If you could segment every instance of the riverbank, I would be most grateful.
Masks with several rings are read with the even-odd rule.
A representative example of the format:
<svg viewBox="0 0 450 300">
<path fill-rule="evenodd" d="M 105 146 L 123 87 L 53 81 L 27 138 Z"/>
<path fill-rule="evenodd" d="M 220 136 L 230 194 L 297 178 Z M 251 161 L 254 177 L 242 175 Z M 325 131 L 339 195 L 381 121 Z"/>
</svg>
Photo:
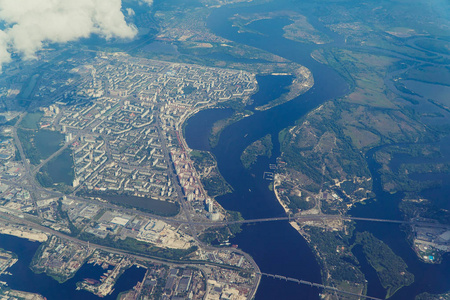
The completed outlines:
<svg viewBox="0 0 450 300">
<path fill-rule="evenodd" d="M 352 235 L 351 225 L 339 220 L 312 221 L 300 223 L 291 220 L 289 224 L 307 241 L 310 248 L 313 252 L 320 266 L 321 270 L 322 281 L 325 285 L 334 286 L 341 290 L 363 295 L 367 294 L 367 282 L 365 282 L 363 274 L 354 265 L 339 261 L 343 258 L 352 258 L 351 249 L 346 242 L 339 241 L 342 237 L 350 239 Z M 280 174 L 275 174 L 273 188 L 275 196 L 287 215 L 293 215 L 292 211 L 279 195 L 278 188 L 282 183 L 282 179 Z M 312 209 L 301 212 L 301 214 L 305 214 L 317 215 L 321 211 L 315 207 Z M 334 299 L 334 294 L 323 291 L 323 299 Z M 340 274 L 341 278 L 337 278 L 333 272 L 333 268 L 335 273 L 346 273 L 346 275 Z M 336 239 L 336 232 L 340 238 Z M 321 234 L 324 238 L 318 238 Z"/>
<path fill-rule="evenodd" d="M 46 300 L 46 298 L 38 294 L 21 291 L 15 290 L 6 290 L 3 294 L 0 290 L 0 295 L 2 295 L 2 294 L 8 297 L 9 300 L 11 296 L 13 299 L 18 299 L 37 300 Z"/>
<path fill-rule="evenodd" d="M 0 222 L 0 234 L 4 234 L 13 236 L 21 238 L 27 239 L 30 241 L 44 242 L 48 240 L 48 235 L 42 232 L 40 232 L 36 230 L 19 226 L 10 225 L 2 224 Z"/>
<path fill-rule="evenodd" d="M 267 188 L 267 180 L 263 186 L 253 181 L 260 176 L 255 177 L 248 173 L 260 173 L 253 170 L 261 168 L 261 159 L 265 161 L 271 158 L 262 157 L 248 170 L 244 169 L 240 160 L 241 152 L 253 141 L 266 135 L 255 137 L 253 128 L 247 128 L 243 130 L 236 130 L 236 134 L 229 138 L 230 130 L 234 132 L 235 128 L 240 128 L 242 123 L 253 122 L 255 119 L 264 123 L 264 127 L 258 126 L 258 129 L 263 129 L 267 126 L 272 128 L 273 123 L 260 119 L 274 110 L 281 111 L 283 105 L 287 104 L 298 108 L 305 106 L 289 102 L 269 110 L 256 112 L 244 119 L 225 128 L 222 133 L 217 147 L 211 149 L 208 142 L 209 128 L 205 129 L 205 124 L 202 119 L 209 120 L 215 115 L 219 115 L 213 110 L 204 113 L 200 112 L 192 117 L 185 129 L 185 137 L 190 149 L 205 151 L 211 151 L 216 159 L 220 172 L 233 188 L 233 193 L 218 197 L 217 201 L 227 210 L 240 211 L 245 219 L 252 218 L 252 214 L 260 209 L 267 209 L 270 214 L 281 213 L 273 193 L 267 193 L 260 188 Z M 237 244 L 245 252 L 250 253 L 263 272 L 270 272 L 276 274 L 285 274 L 295 278 L 303 278 L 313 282 L 321 282 L 316 262 L 304 240 L 298 237 L 298 232 L 289 225 L 284 224 L 263 224 L 255 226 L 245 226 L 237 236 L 229 241 L 233 244 Z M 256 298 L 271 299 L 277 298 L 290 299 L 296 295 L 311 295 L 306 299 L 316 299 L 317 291 L 305 286 L 291 286 L 286 289 L 283 283 L 262 278 Z M 259 91 L 263 93 L 261 101 L 273 100 L 266 95 L 275 89 L 274 82 L 270 80 L 264 80 L 265 84 Z M 292 253 L 292 249 L 302 255 L 293 257 L 278 246 L 283 245 L 288 241 L 289 245 L 285 250 Z M 286 258 L 290 261 L 288 268 L 282 258 Z M 237 206 L 237 204 L 245 206 L 249 206 L 248 210 Z M 275 257 L 281 264 L 271 262 Z M 278 152 L 278 145 L 274 145 L 274 151 Z M 284 266 L 282 270 L 276 270 L 277 266 Z M 256 252 L 255 249 L 264 249 L 264 252 Z M 280 82 L 284 84 L 285 80 L 276 82 L 277 87 Z M 270 260 L 264 259 L 269 254 Z M 240 140 L 235 143 L 235 137 Z M 258 200 L 258 204 L 252 202 Z M 272 155 L 278 156 L 277 152 Z"/>
<path fill-rule="evenodd" d="M 271 101 L 265 105 L 260 106 L 255 108 L 255 110 L 260 111 L 268 110 L 274 107 L 282 104 L 292 100 L 296 98 L 300 95 L 303 94 L 314 86 L 314 78 L 312 73 L 307 67 L 301 66 L 300 67 L 294 68 L 292 72 L 294 76 L 294 78 L 291 84 L 288 88 L 289 92 Z M 279 76 L 280 74 L 273 73 L 270 75 Z"/>
</svg>

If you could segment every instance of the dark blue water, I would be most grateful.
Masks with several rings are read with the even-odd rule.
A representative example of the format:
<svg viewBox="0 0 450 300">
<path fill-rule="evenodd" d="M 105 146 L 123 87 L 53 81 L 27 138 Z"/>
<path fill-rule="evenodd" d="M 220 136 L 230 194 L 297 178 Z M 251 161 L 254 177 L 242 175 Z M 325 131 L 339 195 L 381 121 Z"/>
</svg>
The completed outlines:
<svg viewBox="0 0 450 300">
<path fill-rule="evenodd" d="M 408 271 L 414 274 L 415 280 L 413 284 L 407 287 L 403 287 L 389 299 L 413 299 L 416 295 L 424 292 L 437 293 L 443 293 L 450 290 L 450 255 L 445 255 L 441 264 L 435 265 L 425 263 L 419 260 L 407 240 L 406 234 L 399 225 L 395 224 L 384 223 L 356 222 L 356 230 L 361 232 L 365 231 L 369 231 L 376 237 L 384 242 L 398 255 L 405 261 L 408 266 Z M 379 218 L 402 220 L 403 216 L 398 207 L 404 193 L 390 194 L 382 190 L 381 181 L 380 177 L 377 171 L 380 167 L 373 157 L 373 155 L 379 148 L 368 151 L 367 157 L 369 168 L 373 177 L 373 190 L 376 195 L 376 201 L 372 201 L 365 205 L 358 205 L 351 210 L 350 214 L 358 217 Z M 364 273 L 369 283 L 368 290 L 368 295 L 383 298 L 386 294 L 371 266 L 363 263 L 361 269 Z M 360 261 L 365 260 L 359 252 L 354 253 Z"/>
<path fill-rule="evenodd" d="M 358 245 L 352 249 L 352 252 L 358 260 L 360 265 L 360 269 L 363 270 L 366 279 L 369 278 L 371 279 L 367 287 L 367 295 L 375 296 L 381 299 L 385 299 L 386 291 L 385 291 L 377 277 L 376 270 L 371 267 L 364 254 L 362 246 Z"/>
<path fill-rule="evenodd" d="M 250 109 L 254 109 L 256 107 L 264 105 L 268 103 L 272 99 L 276 99 L 285 93 L 289 91 L 288 87 L 292 82 L 294 76 L 288 75 L 269 75 L 263 76 L 257 75 L 256 78 L 258 82 L 259 89 L 257 93 L 252 96 L 253 103 L 246 108 Z"/>
<path fill-rule="evenodd" d="M 188 120 L 184 134 L 187 139 L 189 139 L 190 143 L 189 145 L 194 149 L 210 150 L 209 138 L 213 124 L 218 120 L 225 119 L 233 115 L 233 109 L 207 109 L 209 110 L 204 110 L 197 113 L 195 118 L 191 118 Z M 197 128 L 195 133 L 189 128 Z"/>
<path fill-rule="evenodd" d="M 322 46 L 301 44 L 282 38 L 282 27 L 287 23 L 278 19 L 259 21 L 252 24 L 253 28 L 264 34 L 238 33 L 236 28 L 232 27 L 227 18 L 238 12 L 259 12 L 275 10 L 288 7 L 295 10 L 283 1 L 274 3 L 237 9 L 233 8 L 222 8 L 215 11 L 209 19 L 208 26 L 217 34 L 231 40 L 268 51 L 304 65 L 312 71 L 315 81 L 313 88 L 293 101 L 263 112 L 257 112 L 252 116 L 230 126 L 223 131 L 218 146 L 212 150 L 218 161 L 219 168 L 223 176 L 234 187 L 234 192 L 217 199 L 224 208 L 240 211 L 245 218 L 277 217 L 285 213 L 267 187 L 268 183 L 262 177 L 263 172 L 268 170 L 268 164 L 274 162 L 279 153 L 279 144 L 275 144 L 272 158 L 261 158 L 250 171 L 243 169 L 239 159 L 241 153 L 249 144 L 269 133 L 276 138 L 280 130 L 292 125 L 303 116 L 326 100 L 340 97 L 347 92 L 347 85 L 335 72 L 311 59 L 310 52 Z M 319 267 L 312 252 L 300 235 L 287 224 L 282 222 L 248 226 L 232 241 L 245 251 L 250 253 L 264 272 L 279 274 L 316 282 L 320 281 Z M 406 241 L 404 233 L 398 225 L 357 222 L 357 231 L 369 231 L 389 245 L 395 253 L 403 258 L 416 278 L 415 283 L 398 291 L 392 299 L 413 299 L 415 295 L 427 291 L 433 293 L 441 293 L 450 290 L 450 272 L 448 256 L 445 257 L 441 265 L 430 265 L 421 262 Z M 368 158 L 375 184 L 375 192 L 378 200 L 357 207 L 351 211 L 352 215 L 393 219 L 403 219 L 398 207 L 401 195 L 391 195 L 383 192 L 380 187 L 373 161 Z M 257 299 L 318 299 L 317 291 L 307 287 L 299 287 L 274 280 L 263 279 L 257 294 Z M 374 271 L 360 254 L 361 268 L 369 282 L 368 292 L 370 296 L 384 297 L 386 293 L 380 284 Z M 322 31 L 330 35 L 336 41 L 331 46 L 342 45 L 343 38 L 319 26 Z M 265 85 L 260 91 L 268 91 L 277 87 L 269 82 L 260 82 Z M 188 128 L 192 137 L 198 133 L 196 128 Z M 317 27 L 318 21 L 311 16 L 309 21 Z M 269 99 L 274 95 L 267 92 L 260 95 Z M 191 141 L 188 137 L 187 141 L 190 146 Z"/>
<path fill-rule="evenodd" d="M 233 193 L 218 198 L 219 203 L 226 209 L 240 211 L 245 219 L 282 216 L 286 214 L 272 192 L 268 189 L 269 181 L 263 179 L 263 172 L 268 170 L 269 163 L 274 163 L 279 154 L 278 132 L 287 127 L 294 125 L 297 120 L 325 101 L 343 95 L 347 90 L 347 84 L 333 70 L 314 61 L 309 55 L 315 46 L 306 46 L 283 38 L 281 33 L 286 21 L 278 19 L 252 24 L 266 36 L 250 34 L 240 34 L 227 22 L 227 16 L 233 15 L 233 10 L 221 8 L 212 14 L 208 23 L 209 27 L 224 37 L 260 48 L 293 60 L 307 66 L 314 74 L 315 86 L 306 93 L 289 102 L 266 111 L 256 111 L 253 115 L 227 127 L 222 133 L 217 147 L 211 150 L 217 159 L 220 171 L 224 177 L 233 187 Z M 286 222 L 277 222 L 273 223 L 263 223 L 244 227 L 243 232 L 231 241 L 253 257 L 263 272 L 283 275 L 315 282 L 321 282 L 320 269 L 314 255 L 305 240 Z M 319 299 L 319 291 L 315 288 L 282 282 L 278 280 L 263 278 L 256 299 Z M 272 134 L 274 145 L 272 158 L 260 158 L 251 170 L 245 170 L 240 161 L 240 155 L 248 145 L 267 134 Z M 278 97 L 284 92 L 283 88 L 289 84 L 291 79 L 284 77 L 272 80 L 268 77 L 258 77 L 259 92 L 253 96 L 256 105 L 261 105 Z M 201 113 L 191 118 L 185 130 L 187 143 L 193 149 L 210 150 L 209 146 L 203 146 L 197 140 L 207 140 L 205 126 L 192 126 L 196 124 L 202 124 L 202 119 L 206 115 Z"/>
<path fill-rule="evenodd" d="M 41 294 L 49 300 L 55 300 L 68 299 L 66 300 L 84 299 L 88 300 L 92 299 L 104 299 L 115 300 L 119 293 L 130 290 L 137 282 L 142 280 L 145 274 L 145 269 L 141 268 L 133 267 L 125 271 L 123 275 L 119 277 L 112 294 L 104 298 L 100 298 L 86 291 L 76 291 L 76 283 L 81 281 L 85 278 L 98 279 L 106 271 L 99 266 L 95 266 L 88 264 L 83 265 L 73 278 L 60 285 L 56 280 L 44 274 L 36 274 L 32 272 L 29 266 L 34 255 L 40 244 L 37 242 L 31 242 L 27 240 L 11 236 L 0 234 L 0 247 L 6 250 L 14 252 L 18 255 L 18 262 L 11 267 L 8 271 L 13 274 L 0 276 L 0 281 L 6 281 L 9 287 L 13 289 Z"/>
</svg>

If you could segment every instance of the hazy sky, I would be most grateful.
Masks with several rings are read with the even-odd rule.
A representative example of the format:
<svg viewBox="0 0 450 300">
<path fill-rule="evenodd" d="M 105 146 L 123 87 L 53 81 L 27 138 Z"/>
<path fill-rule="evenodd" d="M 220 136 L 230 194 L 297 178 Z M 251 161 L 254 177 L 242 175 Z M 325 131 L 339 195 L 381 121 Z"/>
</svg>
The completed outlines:
<svg viewBox="0 0 450 300">
<path fill-rule="evenodd" d="M 53 42 L 62 43 L 88 37 L 92 34 L 97 34 L 106 39 L 115 38 L 133 38 L 137 33 L 136 27 L 132 24 L 127 24 L 121 10 L 122 6 L 121 0 L 0 0 L 0 18 L 5 24 L 4 30 L 0 30 L 0 67 L 11 60 L 11 53 L 18 53 L 25 59 L 31 59 L 35 57 L 35 52 L 43 48 L 44 44 Z M 135 0 L 141 3 L 152 4 L 153 0 Z"/>
</svg>

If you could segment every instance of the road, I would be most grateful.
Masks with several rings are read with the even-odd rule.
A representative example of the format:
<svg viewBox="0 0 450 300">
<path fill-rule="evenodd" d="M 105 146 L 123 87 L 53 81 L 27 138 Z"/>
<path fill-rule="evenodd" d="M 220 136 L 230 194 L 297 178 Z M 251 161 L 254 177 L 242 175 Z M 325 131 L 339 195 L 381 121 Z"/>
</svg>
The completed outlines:
<svg viewBox="0 0 450 300">
<path fill-rule="evenodd" d="M 176 219 L 173 217 L 165 217 L 133 209 L 127 208 L 107 202 L 103 202 L 92 199 L 87 199 L 73 195 L 68 196 L 68 198 L 78 201 L 97 205 L 103 208 L 110 209 L 130 214 L 137 214 L 146 217 L 161 220 L 173 224 L 183 224 L 195 226 L 210 227 L 214 227 L 225 226 L 235 224 L 247 224 L 267 222 L 288 221 L 309 222 L 307 221 L 348 220 L 374 222 L 401 224 L 423 227 L 450 229 L 450 225 L 437 223 L 428 223 L 417 221 L 396 220 L 355 217 L 339 215 L 328 215 L 324 214 L 316 215 L 308 215 L 288 216 L 269 218 L 249 219 L 233 221 L 215 221 L 197 222 L 180 219 Z M 64 196 L 64 194 L 60 192 L 37 187 L 35 191 L 45 193 L 51 196 L 58 197 Z M 14 181 L 2 179 L 2 182 L 9 185 L 17 187 L 23 187 L 23 185 Z"/>
<path fill-rule="evenodd" d="M 325 289 L 331 291 L 333 291 L 340 294 L 344 294 L 369 299 L 377 300 L 381 300 L 382 299 L 369 296 L 368 296 L 340 290 L 333 287 L 320 284 L 298 279 L 277 275 L 265 273 L 261 273 L 261 275 L 271 278 L 277 279 L 294 282 L 299 284 L 308 285 L 314 287 Z"/>
<path fill-rule="evenodd" d="M 19 118 L 15 125 L 13 127 L 13 136 L 15 144 L 19 152 L 25 169 L 25 173 L 21 176 L 26 178 L 31 187 L 30 187 L 29 191 L 33 206 L 37 214 L 40 216 L 40 211 L 37 205 L 37 197 L 36 193 L 37 187 L 34 177 L 31 171 L 30 165 L 25 155 L 22 144 L 18 136 L 17 131 L 19 125 L 27 113 L 22 113 Z M 23 182 L 23 178 L 19 178 Z"/>
<path fill-rule="evenodd" d="M 192 215 L 193 209 L 185 197 L 173 167 L 161 126 L 160 120 L 157 118 L 157 130 L 162 146 L 164 156 L 169 165 L 169 175 L 173 183 L 177 193 L 181 208 L 185 217 L 184 220 L 158 216 L 142 212 L 132 209 L 123 208 L 113 204 L 90 200 L 73 195 L 69 197 L 73 199 L 90 203 L 94 203 L 102 207 L 162 220 L 169 223 L 176 224 L 186 224 L 191 234 L 195 239 L 201 248 L 207 250 L 216 250 L 218 249 L 203 243 L 198 239 L 198 227 L 226 226 L 233 224 L 243 224 L 282 221 L 296 221 L 300 222 L 317 221 L 347 220 L 362 221 L 379 222 L 399 224 L 405 224 L 413 226 L 423 226 L 445 228 L 450 229 L 449 225 L 411 221 L 393 220 L 370 218 L 364 218 L 336 215 L 311 215 L 289 216 L 233 221 L 222 221 L 216 222 L 210 221 L 202 222 L 192 221 Z M 22 145 L 17 134 L 17 128 L 20 123 L 26 114 L 21 115 L 13 130 L 13 136 L 24 165 L 25 172 L 19 182 L 4 181 L 6 183 L 17 186 L 24 187 L 23 179 L 26 178 L 30 187 L 29 189 L 34 208 L 38 213 L 38 220 L 40 217 L 40 212 L 37 205 L 38 197 L 38 193 L 45 193 L 59 197 L 64 195 L 61 193 L 45 189 L 37 185 L 34 177 L 41 167 L 60 154 L 71 145 L 71 142 L 66 143 L 60 149 L 44 160 L 32 170 L 30 165 L 26 158 Z M 337 290 L 332 287 L 327 287 L 320 284 L 308 282 L 292 278 L 288 278 L 283 276 L 260 273 L 259 268 L 252 258 L 246 253 L 238 249 L 230 248 L 222 248 L 223 251 L 237 252 L 244 256 L 248 261 L 252 263 L 255 272 L 251 272 L 257 276 L 257 281 L 251 294 L 252 298 L 256 292 L 260 278 L 262 275 L 309 285 L 330 290 L 341 293 L 345 293 L 362 297 L 363 296 Z M 179 264 L 190 265 L 208 264 L 224 268 L 229 268 L 229 266 L 211 263 L 200 262 L 196 263 L 183 261 L 178 262 L 168 262 L 167 260 L 154 258 L 131 253 L 118 249 L 90 243 L 89 246 L 109 252 L 125 255 L 141 261 L 148 261 L 175 265 Z M 81 245 L 88 246 L 89 243 L 42 226 L 34 222 L 16 217 L 8 214 L 0 213 L 0 215 L 9 220 L 18 223 L 26 224 L 28 226 L 59 237 Z M 81 129 L 76 136 L 80 136 L 85 132 Z M 365 297 L 369 299 L 377 299 L 370 297 Z"/>
<path fill-rule="evenodd" d="M 67 147 L 69 147 L 78 136 L 75 136 L 71 141 L 67 142 L 59 149 L 51 155 L 46 159 L 40 162 L 40 164 L 35 167 L 32 171 L 32 176 L 34 177 L 39 170 L 46 164 L 54 158 L 61 154 Z"/>
<path fill-rule="evenodd" d="M 261 278 L 261 274 L 258 267 L 252 270 L 253 271 L 234 266 L 204 261 L 175 261 L 167 259 L 159 259 L 154 257 L 150 257 L 128 252 L 123 250 L 93 243 L 79 239 L 40 225 L 32 221 L 22 218 L 17 217 L 8 213 L 0 212 L 0 217 L 8 222 L 27 226 L 34 229 L 44 232 L 83 246 L 102 250 L 107 252 L 126 256 L 135 260 L 163 264 L 168 265 L 172 267 L 176 267 L 181 265 L 186 266 L 210 266 L 237 271 L 255 274 L 256 278 L 256 281 L 249 295 L 248 299 L 252 299 L 256 293 Z M 245 256 L 253 264 L 255 264 L 252 258 L 247 254 L 238 249 L 230 248 L 232 249 L 221 248 L 221 250 L 227 250 L 239 253 Z M 217 248 L 211 247 L 206 247 L 212 250 L 217 250 Z M 34 218 L 39 221 L 39 217 L 30 216 Z"/>
<path fill-rule="evenodd" d="M 404 224 L 414 226 L 450 229 L 450 225 L 438 223 L 429 223 L 417 221 L 408 221 L 385 219 L 368 218 L 356 217 L 337 215 L 329 215 L 321 214 L 319 215 L 306 215 L 294 216 L 278 217 L 270 218 L 250 219 L 234 221 L 204 222 L 192 222 L 191 225 L 202 226 L 225 226 L 233 224 L 245 224 L 266 222 L 287 221 L 292 221 L 303 222 L 314 221 L 337 220 L 352 220 L 357 221 L 378 222 L 383 223 Z M 184 221 L 173 220 L 172 222 L 178 223 L 182 223 Z"/>
<path fill-rule="evenodd" d="M 133 258 L 140 261 L 144 261 L 167 264 L 167 265 L 174 266 L 182 264 L 183 265 L 208 265 L 220 267 L 227 269 L 235 269 L 244 271 L 249 272 L 249 271 L 241 268 L 217 263 L 201 261 L 175 261 L 168 259 L 160 259 L 153 257 L 146 256 L 132 253 L 116 248 L 105 246 L 82 240 L 77 238 L 49 228 L 38 224 L 32 221 L 22 218 L 17 217 L 13 215 L 2 212 L 0 212 L 0 218 L 8 222 L 26 226 L 58 237 L 65 240 L 87 247 L 103 250 L 111 253 L 123 255 Z"/>
<path fill-rule="evenodd" d="M 333 287 L 298 279 L 272 274 L 260 272 L 259 268 L 254 271 L 248 270 L 233 266 L 203 261 L 180 261 L 178 262 L 135 254 L 122 250 L 89 242 L 65 234 L 40 225 L 26 219 L 16 217 L 16 216 L 0 212 L 0 218 L 4 219 L 10 222 L 27 226 L 40 231 L 47 233 L 83 246 L 102 250 L 107 252 L 126 256 L 135 260 L 155 263 L 159 263 L 171 266 L 172 267 L 176 267 L 180 265 L 189 266 L 211 266 L 234 270 L 240 270 L 240 271 L 253 274 L 257 276 L 258 281 L 250 295 L 249 300 L 253 297 L 256 292 L 261 276 L 266 276 L 272 278 L 289 281 L 297 283 L 325 289 L 336 292 L 337 293 L 351 295 L 369 299 L 380 300 L 377 298 L 371 297 L 340 290 Z"/>
<path fill-rule="evenodd" d="M 192 236 L 201 244 L 197 237 L 198 233 L 192 221 L 190 204 L 185 200 L 184 194 L 180 185 L 174 169 L 170 155 L 167 148 L 166 141 L 165 137 L 163 135 L 161 125 L 161 121 L 158 115 L 156 121 L 156 125 L 159 138 L 164 157 L 169 167 L 169 171 L 168 173 L 173 184 L 176 190 L 181 209 L 185 215 Z"/>
<path fill-rule="evenodd" d="M 209 224 L 211 223 L 207 222 L 196 222 L 192 221 L 191 214 L 194 211 L 189 202 L 185 198 L 178 181 L 176 174 L 173 169 L 173 164 L 169 163 L 170 172 L 169 172 L 174 180 L 176 180 L 177 191 L 178 193 L 181 206 L 186 216 L 188 225 L 191 231 L 192 235 L 196 241 L 204 249 L 212 250 L 217 249 L 206 244 L 199 240 L 198 236 L 198 232 L 196 226 L 200 225 Z M 257 274 L 260 272 L 259 267 L 251 256 L 247 253 L 239 249 L 229 248 L 222 248 L 222 250 L 235 252 L 239 253 L 245 257 L 252 265 L 253 269 L 256 270 L 257 277 L 257 281 L 252 290 L 249 294 L 249 299 L 252 299 L 256 293 L 260 282 L 261 276 Z M 178 123 L 176 132 L 178 140 L 179 140 L 181 149 L 185 153 L 188 148 L 187 144 L 180 132 L 180 124 L 183 123 Z M 168 160 L 166 161 L 171 162 L 165 141 L 165 140 L 161 135 L 160 121 L 158 118 L 157 122 L 158 126 L 158 132 L 160 136 L 165 157 Z M 207 195 L 203 188 L 203 185 L 200 183 L 203 195 Z M 195 168 L 190 164 L 190 168 L 195 172 L 196 172 Z M 198 175 L 197 173 L 197 178 L 201 178 Z"/>
</svg>

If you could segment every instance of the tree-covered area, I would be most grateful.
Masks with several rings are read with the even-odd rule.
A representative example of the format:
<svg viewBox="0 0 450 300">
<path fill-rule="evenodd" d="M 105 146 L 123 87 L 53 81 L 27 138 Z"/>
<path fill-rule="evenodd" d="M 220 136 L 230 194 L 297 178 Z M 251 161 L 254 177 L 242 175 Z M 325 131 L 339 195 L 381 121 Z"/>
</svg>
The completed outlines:
<svg viewBox="0 0 450 300">
<path fill-rule="evenodd" d="M 403 109 L 404 103 L 399 103 L 396 99 L 394 94 L 385 83 L 384 79 L 389 72 L 396 71 L 406 66 L 391 57 L 370 53 L 364 53 L 342 49 L 323 49 L 314 54 L 315 58 L 337 70 L 346 80 L 350 85 L 348 94 L 339 99 L 329 101 L 298 121 L 296 126 L 283 131 L 279 134 L 282 156 L 288 167 L 300 172 L 316 183 L 322 183 L 326 186 L 334 185 L 336 181 L 351 180 L 356 177 L 361 178 L 371 178 L 365 156 L 368 150 L 378 146 L 399 143 L 412 143 L 436 141 L 436 132 L 427 129 L 416 112 L 412 109 Z M 350 184 L 344 185 L 346 194 L 357 200 L 363 198 L 366 191 L 356 194 L 361 186 L 365 190 L 371 190 L 371 181 L 361 181 L 352 189 Z M 315 185 L 301 187 L 307 189 Z M 410 182 L 409 187 L 416 183 Z"/>
<path fill-rule="evenodd" d="M 145 242 L 139 241 L 135 239 L 127 237 L 125 240 L 112 238 L 110 235 L 103 239 L 92 234 L 84 232 L 82 232 L 79 236 L 80 239 L 91 242 L 97 244 L 110 247 L 121 249 L 128 252 L 161 258 L 173 260 L 177 260 L 186 259 L 188 255 L 196 251 L 198 247 L 194 246 L 187 249 L 181 249 L 161 248 Z"/>
<path fill-rule="evenodd" d="M 355 244 L 359 244 L 362 245 L 363 251 L 369 263 L 375 270 L 382 286 L 387 290 L 386 298 L 391 297 L 397 291 L 404 286 L 408 286 L 414 282 L 414 275 L 407 270 L 408 267 L 401 257 L 397 256 L 385 243 L 378 239 L 368 232 L 363 232 L 361 233 L 357 232 Z"/>
<path fill-rule="evenodd" d="M 34 130 L 38 130 L 39 128 L 39 123 L 44 114 L 41 112 L 32 112 L 34 113 L 29 113 L 24 117 L 19 125 L 21 128 Z"/>
<path fill-rule="evenodd" d="M 354 146 L 350 137 L 345 132 L 345 128 L 339 123 L 342 114 L 348 109 L 350 109 L 349 105 L 337 102 L 328 102 L 326 108 L 322 109 L 320 114 L 316 113 L 307 117 L 307 123 L 302 120 L 298 120 L 299 125 L 292 130 L 291 132 L 287 131 L 280 133 L 279 137 L 283 160 L 286 162 L 289 167 L 294 169 L 299 170 L 315 182 L 329 181 L 334 178 L 341 178 L 349 175 L 361 177 L 370 175 L 361 151 Z M 325 172 L 323 172 L 323 167 L 325 167 Z"/>
<path fill-rule="evenodd" d="M 18 129 L 17 132 L 18 137 L 22 145 L 22 147 L 26 157 L 29 159 L 31 164 L 36 165 L 40 163 L 41 158 L 42 158 L 37 149 L 33 144 L 33 139 L 35 134 L 34 131 L 30 131 L 26 130 Z"/>
<path fill-rule="evenodd" d="M 395 146 L 391 146 L 385 147 L 375 153 L 375 159 L 380 165 L 378 172 L 380 173 L 382 185 L 384 190 L 392 193 L 400 191 L 410 194 L 416 194 L 423 190 L 437 187 L 440 185 L 439 181 L 434 180 L 415 180 L 411 178 L 410 174 L 439 173 L 448 173 L 450 166 L 448 163 L 434 163 L 428 162 L 432 159 L 437 161 L 442 155 L 437 147 L 425 144 L 419 145 L 409 144 L 411 145 Z M 417 158 L 417 163 L 403 163 L 403 159 L 406 161 Z"/>
<path fill-rule="evenodd" d="M 242 163 L 247 170 L 257 161 L 258 156 L 264 156 L 271 157 L 273 148 L 272 138 L 273 137 L 269 134 L 254 142 L 247 147 L 242 153 L 240 158 Z"/>
<path fill-rule="evenodd" d="M 444 208 L 439 207 L 432 201 L 427 200 L 423 199 L 419 202 L 412 199 L 404 199 L 400 204 L 400 208 L 407 218 L 411 218 L 420 216 L 421 217 L 436 220 L 443 224 L 450 224 L 450 211 Z"/>
<path fill-rule="evenodd" d="M 223 226 L 225 227 L 215 228 L 210 228 L 206 230 L 201 234 L 200 233 L 199 239 L 203 242 L 207 244 L 219 244 L 224 242 L 228 240 L 231 235 L 230 231 L 227 227 Z"/>
<path fill-rule="evenodd" d="M 217 176 L 211 176 L 204 178 L 200 179 L 205 189 L 210 197 L 214 197 L 226 194 L 231 191 L 230 187 L 220 174 Z"/>
<path fill-rule="evenodd" d="M 415 297 L 415 300 L 450 300 L 450 292 L 443 294 L 431 294 L 427 292 L 420 294 Z"/>
<path fill-rule="evenodd" d="M 290 195 L 288 196 L 289 202 L 288 207 L 294 211 L 295 212 L 298 210 L 307 210 L 313 208 L 315 205 L 315 201 L 311 200 L 309 200 L 306 196 Z"/>
<path fill-rule="evenodd" d="M 193 162 L 195 167 L 201 178 L 201 181 L 205 189 L 210 197 L 214 197 L 226 194 L 231 191 L 231 187 L 225 180 L 219 171 L 217 167 L 215 159 L 211 152 L 204 151 L 192 150 L 190 153 L 190 157 Z"/>
<path fill-rule="evenodd" d="M 323 270 L 329 274 L 329 278 L 336 282 L 347 281 L 360 283 L 364 283 L 364 276 L 359 269 L 359 263 L 350 250 L 349 241 L 351 234 L 346 235 L 341 231 L 330 231 L 322 228 L 314 227 L 305 227 L 304 229 L 308 235 L 318 255 L 320 255 L 323 266 Z"/>
<path fill-rule="evenodd" d="M 246 104 L 240 99 L 234 99 L 218 103 L 216 106 L 218 108 L 228 109 L 232 109 L 233 113 L 230 117 L 223 119 L 219 120 L 213 124 L 209 138 L 209 143 L 212 148 L 216 147 L 219 141 L 220 136 L 223 130 L 230 125 L 239 121 L 246 116 L 254 114 L 252 111 L 245 109 Z"/>
<path fill-rule="evenodd" d="M 198 172 L 203 172 L 206 167 L 215 165 L 215 161 L 211 153 L 206 151 L 204 151 L 192 150 L 190 153 L 190 157 L 194 164 L 194 165 Z"/>
<path fill-rule="evenodd" d="M 69 215 L 68 215 L 67 211 L 63 210 L 62 205 L 62 201 L 60 198 L 57 203 L 56 210 L 56 216 L 59 221 L 63 221 L 62 220 L 68 223 L 68 227 L 70 231 L 70 235 L 75 237 L 79 235 L 81 232 L 81 230 L 73 224 L 73 223 L 70 219 Z"/>
<path fill-rule="evenodd" d="M 210 244 L 222 243 L 233 237 L 238 233 L 241 232 L 241 224 L 230 224 L 230 225 L 218 228 L 216 227 L 209 228 L 202 233 L 199 237 L 200 240 L 205 243 Z M 243 220 L 242 216 L 239 212 L 233 211 L 227 211 L 228 215 L 228 221 L 234 221 Z"/>
<path fill-rule="evenodd" d="M 189 94 L 193 93 L 193 92 L 198 90 L 197 88 L 190 85 L 186 85 L 188 86 L 183 87 L 183 92 L 185 95 L 189 95 Z"/>
</svg>

